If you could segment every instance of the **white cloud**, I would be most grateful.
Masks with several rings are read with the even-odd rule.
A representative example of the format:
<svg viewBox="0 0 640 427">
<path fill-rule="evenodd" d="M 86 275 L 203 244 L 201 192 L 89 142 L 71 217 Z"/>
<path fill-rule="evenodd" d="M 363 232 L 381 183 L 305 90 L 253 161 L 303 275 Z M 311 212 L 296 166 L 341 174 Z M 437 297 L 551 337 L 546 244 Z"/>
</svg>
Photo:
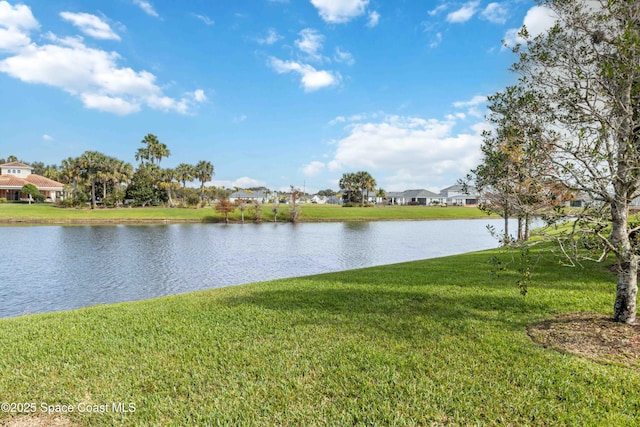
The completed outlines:
<svg viewBox="0 0 640 427">
<path fill-rule="evenodd" d="M 380 183 L 388 190 L 403 190 L 414 187 L 423 188 L 451 184 L 464 175 L 479 162 L 480 154 L 479 148 L 482 142 L 481 128 L 475 125 L 465 132 L 454 132 L 460 118 L 452 116 L 442 120 L 397 116 L 385 116 L 381 121 L 364 121 L 346 126 L 349 135 L 337 141 L 334 155 L 327 165 L 330 170 L 337 172 L 362 169 L 369 170 L 374 176 L 388 174 Z"/>
<path fill-rule="evenodd" d="M 133 0 L 133 3 L 141 9 L 147 14 L 154 17 L 159 17 L 159 15 L 156 11 L 151 3 L 145 0 Z"/>
<path fill-rule="evenodd" d="M 350 66 L 354 64 L 355 60 L 350 52 L 344 51 L 343 51 L 338 47 L 335 52 L 334 59 L 336 62 L 345 63 Z"/>
<path fill-rule="evenodd" d="M 47 134 L 43 134 L 42 137 L 43 140 L 46 141 L 53 141 L 54 139 L 53 137 Z"/>
<path fill-rule="evenodd" d="M 525 26 L 528 32 L 532 37 L 536 37 L 551 28 L 555 23 L 557 19 L 557 15 L 549 8 L 542 6 L 535 6 L 528 10 L 523 22 L 523 26 Z M 521 28 L 507 30 L 504 40 L 504 44 L 509 47 L 515 46 L 517 44 L 525 42 L 518 34 Z"/>
<path fill-rule="evenodd" d="M 346 120 L 347 119 L 343 116 L 338 116 L 327 123 L 331 126 L 333 126 L 339 123 L 344 123 Z"/>
<path fill-rule="evenodd" d="M 201 103 L 207 101 L 207 97 L 202 89 L 199 89 L 193 92 L 193 98 L 195 102 Z"/>
<path fill-rule="evenodd" d="M 480 95 L 476 95 L 471 99 L 467 101 L 462 101 L 454 102 L 454 107 L 459 108 L 467 108 L 467 115 L 479 118 L 483 117 L 483 113 L 478 107 L 486 103 L 488 97 Z"/>
<path fill-rule="evenodd" d="M 193 14 L 196 18 L 202 21 L 205 25 L 212 26 L 215 24 L 215 21 L 208 17 L 209 16 L 197 14 Z"/>
<path fill-rule="evenodd" d="M 237 187 L 242 188 L 267 187 L 265 182 L 260 180 L 244 176 L 233 180 L 219 180 L 215 179 L 211 181 L 211 185 L 216 187 L 233 188 Z"/>
<path fill-rule="evenodd" d="M 429 16 L 434 16 L 444 11 L 448 8 L 447 4 L 442 4 L 427 12 Z"/>
<path fill-rule="evenodd" d="M 338 84 L 341 78 L 339 74 L 324 70 L 317 70 L 313 67 L 307 64 L 304 64 L 293 61 L 283 61 L 271 56 L 269 64 L 277 73 L 282 74 L 292 72 L 299 74 L 301 77 L 301 82 L 305 92 L 309 92 Z"/>
<path fill-rule="evenodd" d="M 487 96 L 477 95 L 471 99 L 467 101 L 462 101 L 454 102 L 454 106 L 459 108 L 460 107 L 465 107 L 481 105 L 487 101 Z"/>
<path fill-rule="evenodd" d="M 310 28 L 306 28 L 299 32 L 300 38 L 295 41 L 296 47 L 307 55 L 309 59 L 316 61 L 322 61 L 322 55 L 318 52 L 323 49 L 324 36 L 315 30 Z"/>
<path fill-rule="evenodd" d="M 123 67 L 118 64 L 122 57 L 116 52 L 110 52 L 86 46 L 80 37 L 59 38 L 50 32 L 43 36 L 49 43 L 39 45 L 31 41 L 28 45 L 14 43 L 10 46 L 12 54 L 0 61 L 0 71 L 23 82 L 35 84 L 44 84 L 59 88 L 81 100 L 86 108 L 124 115 L 139 111 L 143 105 L 156 109 L 187 114 L 192 105 L 206 101 L 206 95 L 199 89 L 178 99 L 165 95 L 162 88 L 156 84 L 156 76 L 146 71 L 136 71 L 128 67 Z M 28 30 L 39 27 L 36 20 L 24 18 L 32 16 L 30 11 L 19 8 L 7 8 L 6 2 L 0 2 L 0 27 L 13 28 L 23 32 L 23 38 L 29 39 Z M 11 21 L 17 10 L 22 20 Z M 5 23 L 10 20 L 12 27 Z"/>
<path fill-rule="evenodd" d="M 430 48 L 434 48 L 440 45 L 441 42 L 443 37 L 441 32 L 439 32 L 435 34 L 429 45 Z"/>
<path fill-rule="evenodd" d="M 480 15 L 482 18 L 490 22 L 498 24 L 503 24 L 506 22 L 508 15 L 508 10 L 502 3 L 492 2 L 487 5 Z"/>
<path fill-rule="evenodd" d="M 317 8 L 322 19 L 330 23 L 345 23 L 365 13 L 366 8 L 369 4 L 369 0 L 311 0 L 311 3 Z"/>
<path fill-rule="evenodd" d="M 31 30 L 39 29 L 39 25 L 37 21 L 33 16 L 29 7 L 20 4 L 15 6 L 10 5 L 7 1 L 0 1 L 0 50 L 13 51 L 20 49 L 28 45 L 31 41 L 29 34 Z"/>
<path fill-rule="evenodd" d="M 317 161 L 313 161 L 308 164 L 304 166 L 302 170 L 304 175 L 310 177 L 316 176 L 317 175 L 322 172 L 325 168 L 325 163 Z"/>
<path fill-rule="evenodd" d="M 75 26 L 83 33 L 93 38 L 108 40 L 115 40 L 119 41 L 120 39 L 119 35 L 115 33 L 107 23 L 100 18 L 92 14 L 84 13 L 61 12 L 60 16 L 64 19 L 70 22 Z"/>
<path fill-rule="evenodd" d="M 122 115 L 126 115 L 140 111 L 140 107 L 139 103 L 128 101 L 120 97 L 115 97 L 93 93 L 83 93 L 79 95 L 82 100 L 85 107 L 115 114 Z"/>
<path fill-rule="evenodd" d="M 268 45 L 272 45 L 279 41 L 283 37 L 278 34 L 276 30 L 272 29 L 269 29 L 267 34 L 268 35 L 263 38 L 256 39 L 259 44 Z"/>
<path fill-rule="evenodd" d="M 247 117 L 245 114 L 242 114 L 242 115 L 234 117 L 233 119 L 233 123 L 237 123 L 235 124 L 241 123 L 245 121 L 246 121 Z"/>
<path fill-rule="evenodd" d="M 459 9 L 448 14 L 446 20 L 451 23 L 462 23 L 466 22 L 471 19 L 476 12 L 480 2 L 478 1 L 473 1 L 467 3 Z"/>
<path fill-rule="evenodd" d="M 375 11 L 369 13 L 369 19 L 367 23 L 367 27 L 372 28 L 378 25 L 380 17 L 379 13 Z"/>
</svg>

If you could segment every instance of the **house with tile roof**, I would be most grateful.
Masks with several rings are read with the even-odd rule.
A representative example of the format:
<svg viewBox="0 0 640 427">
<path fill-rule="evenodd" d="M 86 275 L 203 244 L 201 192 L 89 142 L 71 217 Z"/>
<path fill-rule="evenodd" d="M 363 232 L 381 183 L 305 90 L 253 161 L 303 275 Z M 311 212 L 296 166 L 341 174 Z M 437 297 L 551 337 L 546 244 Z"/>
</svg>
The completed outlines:
<svg viewBox="0 0 640 427">
<path fill-rule="evenodd" d="M 11 162 L 0 165 L 0 198 L 4 198 L 8 200 L 18 200 L 27 199 L 27 196 L 21 193 L 22 187 L 27 184 L 32 184 L 45 196 L 45 200 L 53 202 L 59 198 L 63 190 L 63 184 L 61 183 L 33 173 L 33 167 L 24 163 L 18 162 Z"/>
</svg>

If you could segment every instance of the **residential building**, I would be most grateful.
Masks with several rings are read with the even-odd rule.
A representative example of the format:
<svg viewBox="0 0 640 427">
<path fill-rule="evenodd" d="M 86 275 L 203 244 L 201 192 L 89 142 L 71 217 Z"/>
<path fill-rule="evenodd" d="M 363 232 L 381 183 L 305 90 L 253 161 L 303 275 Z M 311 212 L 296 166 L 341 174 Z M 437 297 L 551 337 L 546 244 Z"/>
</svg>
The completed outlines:
<svg viewBox="0 0 640 427">
<path fill-rule="evenodd" d="M 265 190 L 238 190 L 229 195 L 229 201 L 234 202 L 237 200 L 244 200 L 252 202 L 257 201 L 261 203 L 267 203 L 270 199 L 271 193 Z"/>
<path fill-rule="evenodd" d="M 0 165 L 0 198 L 4 198 L 8 200 L 25 200 L 29 197 L 21 193 L 22 187 L 27 184 L 32 184 L 44 195 L 46 200 L 53 202 L 57 200 L 61 195 L 63 190 L 63 184 L 39 175 L 32 173 L 33 167 L 24 163 L 18 162 L 11 162 Z"/>
<path fill-rule="evenodd" d="M 472 186 L 464 186 L 460 184 L 457 184 L 441 190 L 440 195 L 446 198 L 446 202 L 448 205 L 459 206 L 477 206 L 479 202 L 479 194 L 476 188 Z"/>
<path fill-rule="evenodd" d="M 408 190 L 401 192 L 390 192 L 386 194 L 390 204 L 397 205 L 419 205 L 423 206 L 438 205 L 446 203 L 446 197 L 435 193 L 425 189 L 417 189 L 413 190 Z"/>
</svg>

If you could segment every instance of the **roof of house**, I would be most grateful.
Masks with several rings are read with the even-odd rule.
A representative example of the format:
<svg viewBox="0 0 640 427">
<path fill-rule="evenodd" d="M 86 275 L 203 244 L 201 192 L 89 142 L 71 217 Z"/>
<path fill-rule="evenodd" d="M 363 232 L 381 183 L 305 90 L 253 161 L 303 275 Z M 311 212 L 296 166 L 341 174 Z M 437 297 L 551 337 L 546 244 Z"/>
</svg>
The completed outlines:
<svg viewBox="0 0 640 427">
<path fill-rule="evenodd" d="M 10 162 L 8 163 L 0 164 L 0 167 L 14 167 L 27 168 L 32 170 L 35 169 L 31 166 L 27 164 L 20 162 Z"/>
<path fill-rule="evenodd" d="M 257 199 L 266 198 L 266 192 L 263 190 L 248 191 L 244 190 L 240 190 L 235 192 L 234 192 L 229 196 L 230 198 L 239 199 Z"/>
<path fill-rule="evenodd" d="M 18 177 L 10 174 L 6 174 L 4 175 L 0 175 L 0 188 L 10 188 L 19 189 L 28 184 L 33 184 L 39 189 L 56 190 L 61 191 L 64 185 L 63 184 L 36 174 L 31 174 L 25 178 Z"/>
<path fill-rule="evenodd" d="M 33 184 L 39 188 L 63 188 L 64 184 L 48 178 L 35 174 L 30 174 L 24 179 L 28 182 Z"/>
<path fill-rule="evenodd" d="M 442 198 L 442 196 L 440 195 L 425 189 L 418 189 L 414 190 L 407 190 L 403 193 L 405 197 L 414 198 Z"/>
</svg>

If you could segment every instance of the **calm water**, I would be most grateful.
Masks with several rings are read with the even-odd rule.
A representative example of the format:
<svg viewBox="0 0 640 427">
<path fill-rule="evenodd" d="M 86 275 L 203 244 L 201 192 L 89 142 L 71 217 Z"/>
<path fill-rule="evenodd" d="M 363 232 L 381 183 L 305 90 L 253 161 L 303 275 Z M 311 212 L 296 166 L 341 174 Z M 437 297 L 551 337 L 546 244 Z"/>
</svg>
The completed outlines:
<svg viewBox="0 0 640 427">
<path fill-rule="evenodd" d="M 3 237 L 5 266 L 0 271 L 0 317 L 69 309 L 105 303 L 136 300 L 217 287 L 436 257 L 495 247 L 498 243 L 487 233 L 486 224 L 492 224 L 499 230 L 502 224 L 501 220 L 455 220 L 449 221 L 370 222 L 358 223 L 274 224 L 267 223 L 238 225 L 200 224 L 89 226 L 6 226 L 0 228 Z"/>
</svg>

